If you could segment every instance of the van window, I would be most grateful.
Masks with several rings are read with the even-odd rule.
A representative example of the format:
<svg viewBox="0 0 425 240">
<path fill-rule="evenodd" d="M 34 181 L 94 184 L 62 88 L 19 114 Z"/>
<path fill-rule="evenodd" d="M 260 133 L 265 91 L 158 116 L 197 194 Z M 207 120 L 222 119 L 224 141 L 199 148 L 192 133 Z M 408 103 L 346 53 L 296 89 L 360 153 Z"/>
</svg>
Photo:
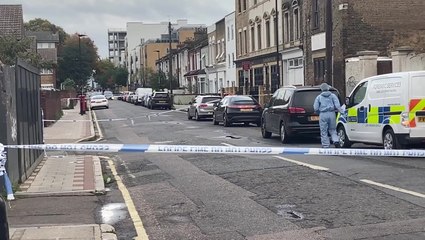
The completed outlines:
<svg viewBox="0 0 425 240">
<path fill-rule="evenodd" d="M 364 82 L 356 88 L 351 98 L 351 105 L 354 106 L 359 104 L 364 100 L 367 88 L 368 82 Z"/>
</svg>

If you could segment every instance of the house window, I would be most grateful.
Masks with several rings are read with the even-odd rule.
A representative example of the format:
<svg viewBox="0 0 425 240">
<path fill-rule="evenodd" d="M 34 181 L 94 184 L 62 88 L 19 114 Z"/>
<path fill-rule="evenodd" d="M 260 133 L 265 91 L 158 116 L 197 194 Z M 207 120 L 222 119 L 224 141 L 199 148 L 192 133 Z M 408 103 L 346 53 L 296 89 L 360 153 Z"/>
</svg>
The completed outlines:
<svg viewBox="0 0 425 240">
<path fill-rule="evenodd" d="M 241 0 L 239 0 L 238 1 L 238 11 L 239 13 L 242 12 L 242 6 Z M 242 0 L 243 2 L 245 0 Z"/>
<path fill-rule="evenodd" d="M 277 38 L 278 34 L 277 17 L 276 18 L 277 14 L 273 19 L 274 33 L 274 45 L 277 46 L 278 44 L 278 36 Z"/>
<path fill-rule="evenodd" d="M 242 33 L 240 30 L 239 35 L 239 50 L 238 48 L 239 52 L 239 55 L 243 54 L 242 53 L 242 42 L 243 44 L 242 37 Z"/>
<path fill-rule="evenodd" d="M 242 0 L 243 4 L 243 6 L 242 10 L 245 11 L 246 11 L 247 7 L 247 0 Z"/>
<path fill-rule="evenodd" d="M 287 11 L 285 12 L 284 13 L 283 19 L 284 23 L 284 42 L 287 43 L 290 41 L 290 29 L 289 12 Z"/>
<path fill-rule="evenodd" d="M 259 2 L 257 0 L 254 0 L 254 5 L 255 5 Z"/>
<path fill-rule="evenodd" d="M 227 27 L 227 41 L 230 41 L 230 27 Z"/>
<path fill-rule="evenodd" d="M 320 18 L 319 5 L 318 1 L 320 0 L 313 0 L 312 8 L 313 17 L 312 21 L 313 29 L 315 29 L 319 28 L 320 24 Z"/>
<path fill-rule="evenodd" d="M 261 36 L 262 38 L 261 31 L 261 24 L 258 24 L 257 26 L 257 30 L 258 50 L 261 50 L 262 46 Z"/>
<path fill-rule="evenodd" d="M 323 82 L 325 78 L 325 59 L 324 57 L 322 58 L 315 58 L 313 62 L 314 62 L 314 78 L 315 82 Z"/>
<path fill-rule="evenodd" d="M 246 54 L 248 51 L 248 36 L 246 28 L 244 31 L 244 53 Z"/>
<path fill-rule="evenodd" d="M 37 49 L 51 49 L 55 48 L 55 43 L 37 43 Z"/>
<path fill-rule="evenodd" d="M 271 42 L 271 38 L 270 33 L 271 35 L 270 28 L 270 21 L 266 21 L 265 26 L 266 30 L 265 28 L 266 34 L 266 46 L 265 46 L 266 48 L 270 47 Z"/>
<path fill-rule="evenodd" d="M 294 40 L 299 40 L 301 36 L 300 31 L 300 18 L 299 9 L 298 7 L 293 10 L 293 15 L 294 31 Z"/>
<path fill-rule="evenodd" d="M 41 69 L 40 70 L 40 74 L 43 75 L 52 75 L 53 74 L 53 70 L 51 69 L 47 69 L 43 68 Z"/>
<path fill-rule="evenodd" d="M 234 28 L 232 24 L 231 26 L 231 38 L 233 41 L 234 37 L 234 29 L 233 31 Z"/>
<path fill-rule="evenodd" d="M 255 29 L 253 25 L 251 28 L 251 51 L 252 52 L 256 51 L 255 50 Z"/>
</svg>

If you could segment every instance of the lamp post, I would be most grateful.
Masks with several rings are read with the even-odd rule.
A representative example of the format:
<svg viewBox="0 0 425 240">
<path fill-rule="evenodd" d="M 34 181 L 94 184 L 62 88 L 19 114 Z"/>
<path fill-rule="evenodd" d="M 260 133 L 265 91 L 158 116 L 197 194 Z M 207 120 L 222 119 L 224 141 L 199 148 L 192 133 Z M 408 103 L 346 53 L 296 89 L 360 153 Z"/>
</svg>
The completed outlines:
<svg viewBox="0 0 425 240">
<path fill-rule="evenodd" d="M 280 76 L 280 66 L 279 61 L 280 63 L 279 45 L 279 29 L 278 25 L 279 19 L 279 15 L 278 0 L 275 0 L 275 7 L 276 11 L 275 18 L 275 26 L 276 50 L 276 70 L 277 88 L 281 87 L 280 86 L 281 81 Z"/>
<path fill-rule="evenodd" d="M 80 115 L 84 115 L 85 113 L 85 107 L 86 101 L 83 95 L 84 89 L 83 90 L 84 86 L 82 78 L 81 81 L 81 86 L 80 109 Z M 88 35 L 82 34 L 77 34 L 78 38 L 79 48 L 79 52 L 78 59 L 79 69 L 81 66 L 81 38 L 86 36 Z"/>
<path fill-rule="evenodd" d="M 169 36 L 169 81 L 170 81 L 169 85 L 170 89 L 170 93 L 173 94 L 172 83 L 173 74 L 172 73 L 172 44 L 171 33 L 172 29 L 171 22 L 169 22 L 169 28 L 168 26 Z"/>
<path fill-rule="evenodd" d="M 154 50 L 156 51 L 153 51 L 157 53 L 157 57 L 158 71 L 158 86 L 160 87 L 161 82 L 160 79 L 161 81 L 160 70 L 160 61 L 159 63 L 160 57 L 160 50 Z"/>
</svg>

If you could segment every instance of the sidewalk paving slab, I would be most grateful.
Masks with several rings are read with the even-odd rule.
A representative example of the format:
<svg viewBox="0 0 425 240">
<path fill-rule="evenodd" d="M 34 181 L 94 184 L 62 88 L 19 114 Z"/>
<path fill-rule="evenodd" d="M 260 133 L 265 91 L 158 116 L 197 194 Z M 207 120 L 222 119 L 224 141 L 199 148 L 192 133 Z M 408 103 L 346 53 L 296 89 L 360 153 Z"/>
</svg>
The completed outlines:
<svg viewBox="0 0 425 240">
<path fill-rule="evenodd" d="M 68 196 L 91 195 L 105 192 L 101 165 L 99 157 L 90 155 L 69 155 L 63 152 L 46 152 L 45 157 L 36 168 L 32 174 L 24 183 L 20 185 L 20 190 L 16 192 L 17 200 L 23 197 L 33 197 Z M 115 232 L 112 226 L 100 224 L 62 225 L 49 225 L 37 226 L 37 223 L 31 224 L 27 226 L 10 225 L 10 239 L 15 240 L 67 239 L 71 240 L 88 239 L 117 239 Z M 48 127 L 44 127 L 44 137 L 45 143 L 50 143 L 54 144 L 63 143 L 75 143 L 90 140 L 96 137 L 90 111 L 87 111 L 85 115 L 80 115 L 78 106 L 74 109 L 69 109 L 63 110 L 64 114 L 61 119 L 66 121 L 58 121 Z"/>
</svg>

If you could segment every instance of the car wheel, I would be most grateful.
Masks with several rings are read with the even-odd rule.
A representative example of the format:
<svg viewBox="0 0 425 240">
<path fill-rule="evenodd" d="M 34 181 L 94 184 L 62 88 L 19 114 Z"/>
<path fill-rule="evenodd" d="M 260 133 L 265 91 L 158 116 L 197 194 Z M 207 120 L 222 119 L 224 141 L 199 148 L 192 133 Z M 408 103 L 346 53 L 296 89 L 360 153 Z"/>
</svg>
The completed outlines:
<svg viewBox="0 0 425 240">
<path fill-rule="evenodd" d="M 191 117 L 189 112 L 188 110 L 187 115 L 188 120 L 191 120 L 192 119 L 192 115 Z"/>
<path fill-rule="evenodd" d="M 288 137 L 289 137 L 285 128 L 285 124 L 282 122 L 280 126 L 280 141 L 283 143 L 287 143 L 288 141 Z"/>
<path fill-rule="evenodd" d="M 218 125 L 219 124 L 215 117 L 215 115 L 214 113 L 212 119 L 213 117 L 213 123 L 214 125 Z"/>
<path fill-rule="evenodd" d="M 341 148 L 350 148 L 352 144 L 347 135 L 345 130 L 344 126 L 340 125 L 337 129 L 339 139 L 339 143 Z"/>
<path fill-rule="evenodd" d="M 392 129 L 388 129 L 384 132 L 383 137 L 383 143 L 384 149 L 388 150 L 395 149 L 400 149 L 401 147 L 400 143 L 399 145 L 398 143 L 394 133 Z"/>
<path fill-rule="evenodd" d="M 198 121 L 200 120 L 200 118 L 197 111 L 195 111 L 195 120 Z"/>
<path fill-rule="evenodd" d="M 223 114 L 223 123 L 224 127 L 229 127 L 231 124 L 228 119 L 227 114 Z"/>
<path fill-rule="evenodd" d="M 262 137 L 265 138 L 270 138 L 272 135 L 272 133 L 267 131 L 266 128 L 264 119 L 261 124 L 261 129 Z"/>
</svg>

